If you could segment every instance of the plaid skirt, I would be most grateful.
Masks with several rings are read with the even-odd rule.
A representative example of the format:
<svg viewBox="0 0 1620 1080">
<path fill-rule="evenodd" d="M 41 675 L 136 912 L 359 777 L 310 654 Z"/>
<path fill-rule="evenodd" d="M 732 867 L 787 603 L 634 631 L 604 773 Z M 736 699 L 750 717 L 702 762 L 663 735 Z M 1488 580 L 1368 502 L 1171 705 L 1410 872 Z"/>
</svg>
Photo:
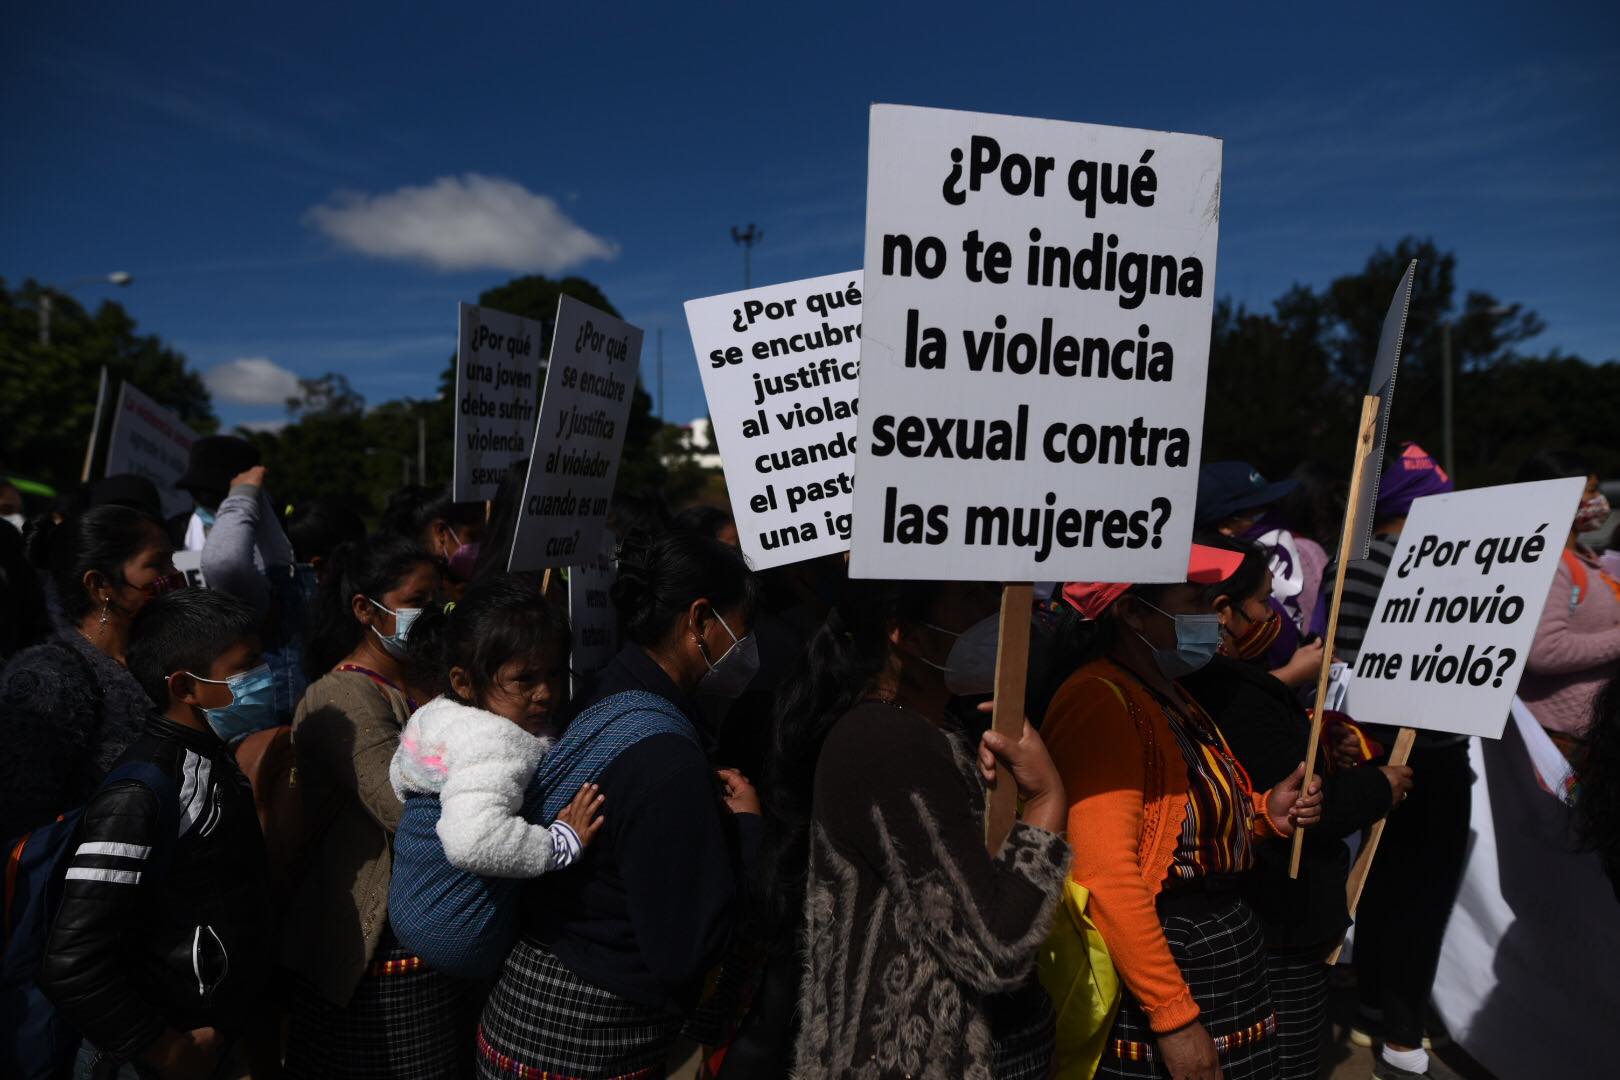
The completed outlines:
<svg viewBox="0 0 1620 1080">
<path fill-rule="evenodd" d="M 485 1006 L 477 1035 L 477 1067 L 480 1080 L 653 1080 L 665 1076 L 666 1060 L 682 1025 L 682 1016 L 627 1001 L 580 979 L 539 942 L 526 936 L 515 945 Z"/>
<path fill-rule="evenodd" d="M 1320 949 L 1284 951 L 1268 951 L 1266 957 L 1270 989 L 1277 1015 L 1276 1049 L 1279 1080 L 1315 1080 L 1320 1074 L 1320 1062 L 1328 999 L 1327 969 Z"/>
<path fill-rule="evenodd" d="M 473 1033 L 485 986 L 450 978 L 431 971 L 387 933 L 346 1007 L 334 1006 L 310 985 L 295 981 L 290 994 L 286 1075 L 292 1080 L 433 1080 L 471 1076 L 474 1056 Z"/>
<path fill-rule="evenodd" d="M 1023 988 L 994 997 L 987 1002 L 990 1015 L 994 1055 L 993 1074 L 997 1080 L 1046 1080 L 1050 1075 L 1055 1046 L 1056 1016 L 1051 999 L 1039 983 L 1033 982 Z"/>
<path fill-rule="evenodd" d="M 1269 989 L 1262 931 L 1249 906 L 1236 896 L 1210 899 L 1207 910 L 1161 915 L 1161 922 L 1171 951 L 1201 1011 L 1199 1021 L 1216 1041 L 1223 1080 L 1278 1080 L 1276 1017 Z M 1166 1078 L 1171 1075 L 1163 1063 L 1146 1014 L 1131 992 L 1122 985 L 1122 1001 L 1096 1076 L 1115 1078 Z"/>
</svg>

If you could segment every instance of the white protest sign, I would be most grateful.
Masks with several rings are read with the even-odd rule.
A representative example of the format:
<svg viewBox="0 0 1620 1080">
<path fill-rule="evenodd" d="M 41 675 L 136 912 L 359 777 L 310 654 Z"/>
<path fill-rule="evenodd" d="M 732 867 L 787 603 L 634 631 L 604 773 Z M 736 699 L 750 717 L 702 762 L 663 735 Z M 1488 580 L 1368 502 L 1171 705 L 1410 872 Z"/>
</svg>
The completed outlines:
<svg viewBox="0 0 1620 1080">
<path fill-rule="evenodd" d="M 859 270 L 686 302 L 686 314 L 721 455 L 742 549 L 755 569 L 764 569 L 849 549 L 859 364 L 862 274 Z"/>
<path fill-rule="evenodd" d="M 571 566 L 568 577 L 568 607 L 573 639 L 570 667 L 573 678 L 593 676 L 611 661 L 618 651 L 618 627 L 617 614 L 610 600 L 609 592 L 617 573 L 612 534 L 604 530 L 602 547 L 598 558 Z"/>
<path fill-rule="evenodd" d="M 205 588 L 206 582 L 201 567 L 201 558 L 202 552 L 198 550 L 177 550 L 173 552 L 172 560 L 176 570 L 184 574 L 190 587 Z"/>
<path fill-rule="evenodd" d="M 598 552 L 622 454 L 624 436 L 635 389 L 643 331 L 564 294 L 559 301 L 545 386 L 508 570 L 526 571 L 574 564 Z"/>
<path fill-rule="evenodd" d="M 453 497 L 457 502 L 491 500 L 512 463 L 528 455 L 535 424 L 542 324 L 503 312 L 462 303 L 458 306 L 459 325 L 457 362 Z"/>
<path fill-rule="evenodd" d="M 198 436 L 170 410 L 162 406 L 129 383 L 122 382 L 108 445 L 105 475 L 132 474 L 150 479 L 157 488 L 165 518 L 190 511 L 194 501 L 189 493 L 175 489 L 174 484 L 186 471 L 191 445 Z"/>
<path fill-rule="evenodd" d="M 871 109 L 858 447 L 851 576 L 1005 581 L 1060 580 L 1170 581 L 1184 579 L 1196 499 L 1219 217 L 1221 143 L 1201 136 L 877 104 Z"/>
<path fill-rule="evenodd" d="M 1584 477 L 1486 488 L 1424 497 L 1413 503 L 1359 652 L 1347 707 L 1359 721 L 1496 738 L 1502 734 L 1545 603 L 1569 602 L 1567 597 L 1547 599 L 1585 483 Z"/>
</svg>

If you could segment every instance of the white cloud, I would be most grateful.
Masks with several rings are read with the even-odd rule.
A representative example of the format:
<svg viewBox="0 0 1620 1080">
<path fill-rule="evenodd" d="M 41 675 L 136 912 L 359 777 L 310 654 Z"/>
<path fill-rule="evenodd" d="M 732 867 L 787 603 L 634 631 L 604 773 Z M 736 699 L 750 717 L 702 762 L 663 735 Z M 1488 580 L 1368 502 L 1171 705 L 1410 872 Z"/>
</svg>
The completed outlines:
<svg viewBox="0 0 1620 1080">
<path fill-rule="evenodd" d="M 461 177 L 441 177 L 428 186 L 408 187 L 381 194 L 340 193 L 309 211 L 305 219 L 341 246 L 368 256 L 424 262 L 440 270 L 494 269 L 515 272 L 559 273 L 593 259 L 612 259 L 619 251 L 618 244 L 596 236 L 575 223 L 550 196 L 532 193 L 516 182 L 469 172 Z"/>
<path fill-rule="evenodd" d="M 264 419 L 238 422 L 237 429 L 253 432 L 270 433 L 278 433 L 288 426 L 289 421 L 285 419 Z"/>
<path fill-rule="evenodd" d="M 284 405 L 287 399 L 298 396 L 300 389 L 297 374 L 264 357 L 234 359 L 217 365 L 205 372 L 203 378 L 211 394 L 226 401 L 249 405 Z"/>
</svg>

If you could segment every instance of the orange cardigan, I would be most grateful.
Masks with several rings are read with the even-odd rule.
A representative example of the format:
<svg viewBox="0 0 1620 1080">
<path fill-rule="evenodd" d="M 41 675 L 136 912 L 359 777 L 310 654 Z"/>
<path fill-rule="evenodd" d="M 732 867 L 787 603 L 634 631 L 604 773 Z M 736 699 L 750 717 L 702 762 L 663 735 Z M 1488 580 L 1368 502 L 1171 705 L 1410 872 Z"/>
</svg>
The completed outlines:
<svg viewBox="0 0 1620 1080">
<path fill-rule="evenodd" d="M 1073 850 L 1072 879 L 1090 891 L 1089 911 L 1109 949 L 1116 970 L 1143 1007 L 1156 1034 L 1173 1031 L 1195 1020 L 1200 1013 L 1165 938 L 1154 900 L 1165 883 L 1185 816 L 1188 793 L 1187 768 L 1163 708 L 1136 678 L 1108 659 L 1084 665 L 1063 684 L 1048 709 L 1041 733 L 1071 799 L 1066 831 Z M 1255 828 L 1257 835 L 1280 836 L 1266 812 L 1264 792 L 1249 792 L 1256 806 Z"/>
</svg>

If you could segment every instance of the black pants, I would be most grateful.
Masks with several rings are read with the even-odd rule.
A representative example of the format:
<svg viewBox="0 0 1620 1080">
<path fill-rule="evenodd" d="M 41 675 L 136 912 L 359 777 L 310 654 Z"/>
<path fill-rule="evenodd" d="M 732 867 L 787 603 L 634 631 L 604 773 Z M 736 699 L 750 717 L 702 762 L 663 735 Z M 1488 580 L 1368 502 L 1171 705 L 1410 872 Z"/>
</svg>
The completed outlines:
<svg viewBox="0 0 1620 1080">
<path fill-rule="evenodd" d="M 1353 955 L 1362 1009 L 1382 1011 L 1381 1034 L 1386 1041 L 1408 1047 L 1420 1046 L 1446 925 L 1464 869 L 1470 832 L 1470 790 L 1474 777 L 1468 762 L 1467 744 L 1414 748 L 1410 758 L 1414 783 L 1410 796 L 1390 815 L 1357 912 Z"/>
</svg>

